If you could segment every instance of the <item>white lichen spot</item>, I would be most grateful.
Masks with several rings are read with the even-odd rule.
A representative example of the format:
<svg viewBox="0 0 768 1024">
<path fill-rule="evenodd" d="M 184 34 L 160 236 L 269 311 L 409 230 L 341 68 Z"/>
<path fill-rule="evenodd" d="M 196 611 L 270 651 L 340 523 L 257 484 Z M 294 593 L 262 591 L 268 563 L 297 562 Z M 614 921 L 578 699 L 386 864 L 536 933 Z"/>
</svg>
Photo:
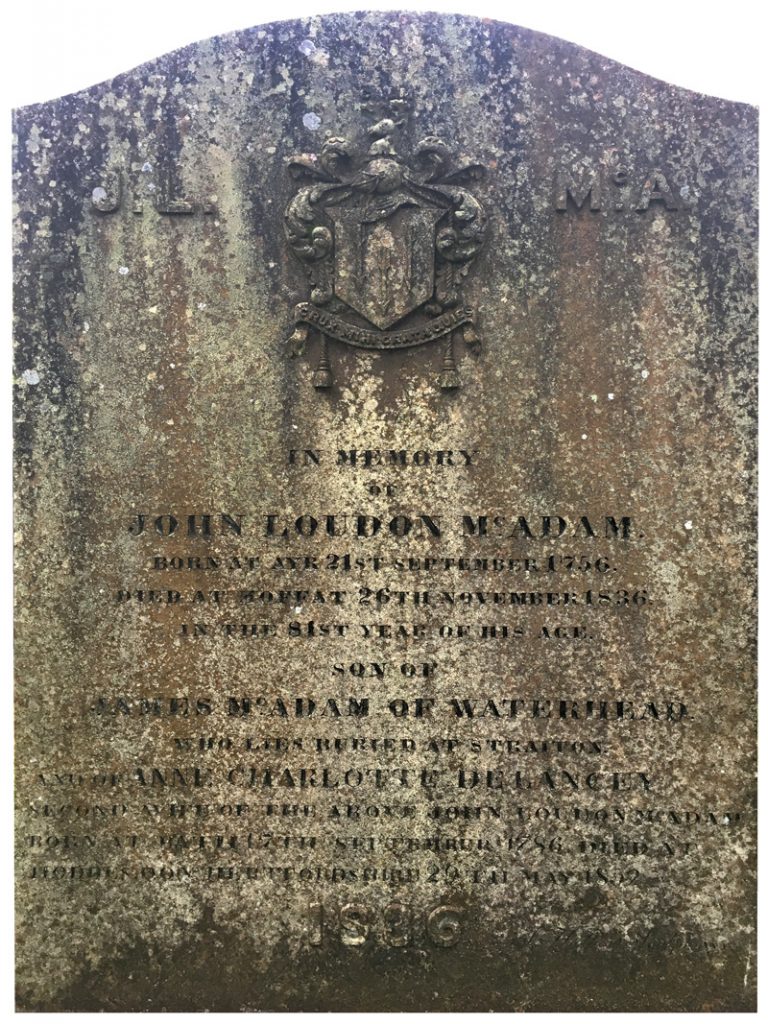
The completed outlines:
<svg viewBox="0 0 768 1024">
<path fill-rule="evenodd" d="M 97 204 L 103 202 L 107 199 L 107 192 L 105 188 L 101 186 L 96 186 L 92 191 L 92 198 L 93 202 Z"/>
<path fill-rule="evenodd" d="M 587 440 L 588 435 L 585 433 L 581 435 L 581 439 L 583 440 Z"/>
<path fill-rule="evenodd" d="M 125 266 L 121 266 L 118 268 L 118 272 L 121 276 L 125 276 L 129 274 L 129 268 Z"/>
<path fill-rule="evenodd" d="M 314 112 L 309 112 L 303 116 L 302 120 L 305 127 L 310 130 L 313 131 L 317 130 L 320 126 L 321 122 L 321 118 Z"/>
<path fill-rule="evenodd" d="M 155 315 L 158 313 L 159 307 L 156 305 L 154 305 L 150 307 L 149 306 L 148 311 L 150 315 Z"/>
<path fill-rule="evenodd" d="M 205 310 L 207 307 L 207 303 L 203 302 L 198 302 L 197 305 L 197 309 L 201 311 Z"/>
<path fill-rule="evenodd" d="M 689 531 L 693 529 L 693 523 L 691 520 L 687 520 L 684 524 L 685 531 Z"/>
<path fill-rule="evenodd" d="M 40 378 L 38 371 L 34 369 L 29 369 L 22 372 L 22 379 L 29 385 L 38 385 Z"/>
<path fill-rule="evenodd" d="M 309 56 L 315 52 L 316 46 L 314 42 L 310 39 L 304 39 L 298 46 L 299 51 L 306 56 Z"/>
<path fill-rule="evenodd" d="M 85 321 L 84 322 L 82 326 L 82 332 L 84 333 L 88 333 L 90 329 L 90 325 L 89 322 Z"/>
<path fill-rule="evenodd" d="M 146 343 L 140 343 L 138 346 L 139 351 L 144 352 L 148 349 Z"/>
<path fill-rule="evenodd" d="M 607 397 L 609 401 L 613 401 L 615 397 L 614 393 L 609 393 L 608 392 Z"/>
<path fill-rule="evenodd" d="M 145 162 L 141 169 L 143 173 L 151 173 L 153 169 L 150 162 Z"/>
<path fill-rule="evenodd" d="M 166 420 L 166 425 L 171 426 L 175 425 L 174 424 L 174 419 L 172 418 Z"/>
<path fill-rule="evenodd" d="M 645 380 L 646 379 L 647 379 L 649 375 L 649 371 L 647 369 L 643 369 L 641 372 L 641 378 Z"/>
</svg>

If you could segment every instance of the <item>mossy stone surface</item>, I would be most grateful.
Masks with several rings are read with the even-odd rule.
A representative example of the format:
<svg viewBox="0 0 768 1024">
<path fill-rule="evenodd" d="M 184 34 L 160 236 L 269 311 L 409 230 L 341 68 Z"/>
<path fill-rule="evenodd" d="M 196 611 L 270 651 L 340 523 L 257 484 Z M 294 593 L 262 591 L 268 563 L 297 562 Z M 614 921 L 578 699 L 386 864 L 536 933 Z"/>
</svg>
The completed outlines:
<svg viewBox="0 0 768 1024">
<path fill-rule="evenodd" d="M 18 1006 L 24 1011 L 457 1010 L 749 1010 L 755 1007 L 755 702 L 756 110 L 661 83 L 569 43 L 500 23 L 451 15 L 361 13 L 281 22 L 197 43 L 80 93 L 15 112 Z"/>
</svg>

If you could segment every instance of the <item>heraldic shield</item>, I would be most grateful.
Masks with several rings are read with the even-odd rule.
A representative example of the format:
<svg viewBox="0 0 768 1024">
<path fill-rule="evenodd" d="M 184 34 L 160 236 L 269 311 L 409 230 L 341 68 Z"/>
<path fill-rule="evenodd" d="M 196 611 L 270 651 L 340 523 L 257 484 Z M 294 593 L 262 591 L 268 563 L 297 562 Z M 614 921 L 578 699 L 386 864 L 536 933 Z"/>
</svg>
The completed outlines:
<svg viewBox="0 0 768 1024">
<path fill-rule="evenodd" d="M 368 151 L 356 157 L 354 148 L 343 138 L 328 137 L 320 153 L 295 157 L 289 163 L 290 172 L 306 182 L 286 207 L 285 224 L 288 242 L 305 267 L 311 287 L 310 301 L 297 304 L 292 342 L 295 352 L 301 351 L 311 329 L 320 335 L 320 357 L 314 376 L 315 388 L 330 388 L 333 382 L 328 349 L 329 337 L 357 348 L 388 350 L 409 348 L 441 338 L 444 346 L 440 385 L 447 390 L 460 386 L 453 348 L 454 333 L 461 329 L 466 344 L 477 345 L 473 311 L 462 303 L 460 284 L 484 242 L 486 213 L 466 185 L 481 178 L 483 167 L 473 164 L 450 170 L 450 150 L 440 139 L 429 135 L 416 145 L 408 161 L 398 153 L 393 139 L 403 122 L 385 116 L 368 130 Z M 399 94 L 383 104 L 394 114 L 401 113 L 404 101 Z"/>
<path fill-rule="evenodd" d="M 363 208 L 328 211 L 335 228 L 334 292 L 336 296 L 379 328 L 385 330 L 430 300 L 434 290 L 435 228 L 445 210 L 422 207 L 406 201 L 391 211 L 369 213 Z"/>
</svg>

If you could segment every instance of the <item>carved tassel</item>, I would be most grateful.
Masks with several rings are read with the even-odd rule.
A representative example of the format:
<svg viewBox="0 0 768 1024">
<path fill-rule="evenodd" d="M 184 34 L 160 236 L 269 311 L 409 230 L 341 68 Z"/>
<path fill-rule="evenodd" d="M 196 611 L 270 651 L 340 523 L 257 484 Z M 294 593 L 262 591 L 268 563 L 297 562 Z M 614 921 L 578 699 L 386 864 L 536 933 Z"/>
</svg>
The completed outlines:
<svg viewBox="0 0 768 1024">
<path fill-rule="evenodd" d="M 454 358 L 453 345 L 453 336 L 452 333 L 448 335 L 444 344 L 443 363 L 439 381 L 441 388 L 445 390 L 452 390 L 460 387 L 459 377 Z"/>
<path fill-rule="evenodd" d="M 316 371 L 315 372 L 313 381 L 315 389 L 326 389 L 332 386 L 333 381 L 328 353 L 328 344 L 326 334 L 320 334 L 320 355 Z"/>
</svg>

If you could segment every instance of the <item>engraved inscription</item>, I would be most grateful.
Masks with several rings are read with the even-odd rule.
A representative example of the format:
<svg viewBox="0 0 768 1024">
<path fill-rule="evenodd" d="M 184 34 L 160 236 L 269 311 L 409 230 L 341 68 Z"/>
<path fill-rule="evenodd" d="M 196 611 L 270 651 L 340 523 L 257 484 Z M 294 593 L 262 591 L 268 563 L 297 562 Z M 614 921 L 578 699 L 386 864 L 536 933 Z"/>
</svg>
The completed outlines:
<svg viewBox="0 0 768 1024">
<path fill-rule="evenodd" d="M 673 188 L 666 173 L 659 167 L 652 168 L 645 175 L 631 179 L 627 170 L 620 165 L 611 169 L 601 168 L 589 170 L 572 171 L 564 168 L 559 171 L 556 179 L 554 206 L 558 212 L 578 212 L 586 209 L 593 212 L 631 211 L 642 214 L 653 207 L 673 212 L 686 206 L 681 193 L 690 196 L 690 190 L 684 185 L 682 192 Z"/>
</svg>

